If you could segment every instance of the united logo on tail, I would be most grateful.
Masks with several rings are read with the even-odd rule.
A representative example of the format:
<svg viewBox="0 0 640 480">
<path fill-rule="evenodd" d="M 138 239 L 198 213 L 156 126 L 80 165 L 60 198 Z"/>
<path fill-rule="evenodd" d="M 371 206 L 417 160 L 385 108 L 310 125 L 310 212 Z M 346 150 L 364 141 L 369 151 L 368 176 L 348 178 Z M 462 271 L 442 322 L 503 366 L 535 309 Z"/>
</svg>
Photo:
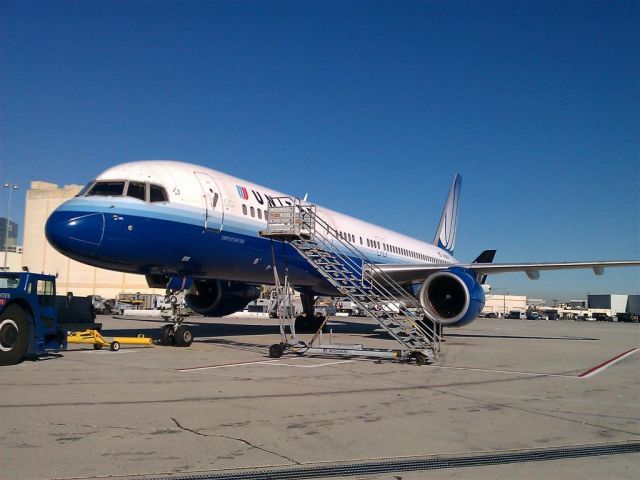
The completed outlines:
<svg viewBox="0 0 640 480">
<path fill-rule="evenodd" d="M 434 239 L 433 244 L 446 251 L 450 254 L 453 254 L 455 246 L 459 205 L 462 177 L 457 173 L 453 180 L 452 184 L 441 218 L 439 226 Z"/>
</svg>

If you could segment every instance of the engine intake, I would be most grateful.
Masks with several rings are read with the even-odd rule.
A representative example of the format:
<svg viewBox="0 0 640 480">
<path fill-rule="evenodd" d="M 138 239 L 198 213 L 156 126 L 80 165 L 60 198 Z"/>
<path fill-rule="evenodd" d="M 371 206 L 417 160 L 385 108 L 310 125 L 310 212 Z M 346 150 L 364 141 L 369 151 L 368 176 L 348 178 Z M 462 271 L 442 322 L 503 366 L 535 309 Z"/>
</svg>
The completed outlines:
<svg viewBox="0 0 640 480">
<path fill-rule="evenodd" d="M 485 299 L 482 287 L 478 282 L 474 273 L 466 269 L 458 268 L 454 268 L 432 274 L 423 283 L 419 295 L 420 301 L 430 320 L 448 327 L 456 327 L 463 326 L 471 322 L 479 315 L 483 308 Z"/>
<path fill-rule="evenodd" d="M 215 280 L 195 280 L 185 298 L 186 305 L 197 313 L 205 316 L 220 317 L 242 310 L 249 302 L 259 297 L 259 290 L 256 286 L 240 283 Z"/>
</svg>

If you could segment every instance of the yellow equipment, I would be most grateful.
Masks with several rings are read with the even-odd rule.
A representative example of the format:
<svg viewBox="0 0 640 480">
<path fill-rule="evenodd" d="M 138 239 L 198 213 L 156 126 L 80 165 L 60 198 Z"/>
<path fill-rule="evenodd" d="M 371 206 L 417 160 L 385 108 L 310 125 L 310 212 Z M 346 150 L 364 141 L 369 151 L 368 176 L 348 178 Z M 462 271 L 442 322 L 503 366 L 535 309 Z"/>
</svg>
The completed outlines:
<svg viewBox="0 0 640 480">
<path fill-rule="evenodd" d="M 96 330 L 89 329 L 79 332 L 68 332 L 67 343 L 86 344 L 93 344 L 94 349 L 98 350 L 103 348 L 103 346 L 109 346 L 112 351 L 118 351 L 121 344 L 142 345 L 153 345 L 152 339 L 141 334 L 136 337 L 112 337 L 110 340 L 102 336 L 100 332 Z"/>
</svg>

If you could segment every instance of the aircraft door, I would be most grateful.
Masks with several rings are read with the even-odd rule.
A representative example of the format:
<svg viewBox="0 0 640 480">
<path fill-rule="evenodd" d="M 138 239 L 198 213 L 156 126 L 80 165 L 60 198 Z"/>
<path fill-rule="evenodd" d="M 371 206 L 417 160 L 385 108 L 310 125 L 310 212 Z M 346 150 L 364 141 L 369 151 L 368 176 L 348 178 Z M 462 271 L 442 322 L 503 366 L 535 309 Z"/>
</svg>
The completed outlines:
<svg viewBox="0 0 640 480">
<path fill-rule="evenodd" d="M 197 179 L 202 190 L 204 225 L 206 230 L 222 231 L 224 222 L 224 204 L 221 191 L 218 187 L 213 177 L 205 173 L 199 172 L 194 172 Z"/>
</svg>

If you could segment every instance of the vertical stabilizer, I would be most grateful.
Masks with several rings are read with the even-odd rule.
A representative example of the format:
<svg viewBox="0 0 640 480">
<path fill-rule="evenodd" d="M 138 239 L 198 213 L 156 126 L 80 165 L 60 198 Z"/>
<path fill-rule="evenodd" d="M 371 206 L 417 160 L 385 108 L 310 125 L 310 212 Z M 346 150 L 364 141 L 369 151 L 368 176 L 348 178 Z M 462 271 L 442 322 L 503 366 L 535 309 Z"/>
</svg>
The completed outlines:
<svg viewBox="0 0 640 480">
<path fill-rule="evenodd" d="M 459 204 L 462 178 L 458 173 L 454 177 L 452 184 L 442 215 L 439 226 L 434 239 L 433 244 L 453 255 L 455 246 Z"/>
</svg>

